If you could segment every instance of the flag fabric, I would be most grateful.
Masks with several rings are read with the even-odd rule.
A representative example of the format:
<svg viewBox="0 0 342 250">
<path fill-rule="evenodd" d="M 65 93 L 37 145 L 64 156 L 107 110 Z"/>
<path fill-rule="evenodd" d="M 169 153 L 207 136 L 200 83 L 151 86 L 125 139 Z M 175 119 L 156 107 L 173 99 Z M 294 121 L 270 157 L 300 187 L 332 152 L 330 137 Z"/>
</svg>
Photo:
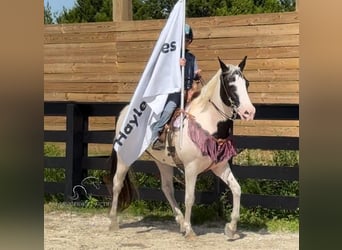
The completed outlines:
<svg viewBox="0 0 342 250">
<path fill-rule="evenodd" d="M 184 29 L 185 16 L 184 11 L 185 11 L 184 0 L 179 0 L 175 5 L 161 33 L 150 57 L 130 103 L 129 107 L 120 130 L 116 132 L 116 136 L 114 140 L 114 148 L 126 165 L 130 165 L 141 156 L 150 144 L 152 139 L 151 125 L 159 119 L 164 107 L 168 94 L 181 91 L 181 86 L 183 83 L 181 76 L 180 58 L 182 46 L 182 41 Z"/>
</svg>

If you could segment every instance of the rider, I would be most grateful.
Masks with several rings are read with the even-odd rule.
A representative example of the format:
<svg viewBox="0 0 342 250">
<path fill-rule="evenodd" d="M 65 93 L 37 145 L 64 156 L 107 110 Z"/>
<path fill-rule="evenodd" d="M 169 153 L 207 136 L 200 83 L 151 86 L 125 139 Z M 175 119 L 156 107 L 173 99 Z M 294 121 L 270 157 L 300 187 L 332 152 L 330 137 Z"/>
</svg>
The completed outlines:
<svg viewBox="0 0 342 250">
<path fill-rule="evenodd" d="M 188 91 L 192 88 L 192 84 L 194 80 L 199 80 L 201 77 L 200 73 L 201 71 L 198 67 L 195 56 L 188 50 L 188 46 L 192 43 L 193 39 L 193 32 L 191 27 L 187 24 L 185 24 L 185 58 L 180 58 L 180 65 L 185 66 L 184 73 L 184 80 L 185 100 L 189 100 L 188 94 L 191 94 L 191 91 Z M 152 131 L 152 140 L 153 144 L 152 148 L 156 150 L 161 150 L 165 148 L 165 139 L 161 138 L 160 136 L 166 123 L 169 121 L 172 115 L 176 108 L 180 106 L 181 96 L 181 92 L 178 92 L 169 94 L 163 111 L 160 118 L 157 122 L 153 124 Z"/>
</svg>

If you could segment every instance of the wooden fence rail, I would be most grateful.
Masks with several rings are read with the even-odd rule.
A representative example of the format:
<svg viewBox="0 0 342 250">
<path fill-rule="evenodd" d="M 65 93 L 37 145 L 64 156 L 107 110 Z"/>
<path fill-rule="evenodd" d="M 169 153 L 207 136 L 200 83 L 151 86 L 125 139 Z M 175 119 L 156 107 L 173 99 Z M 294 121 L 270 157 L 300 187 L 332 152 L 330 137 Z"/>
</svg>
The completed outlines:
<svg viewBox="0 0 342 250">
<path fill-rule="evenodd" d="M 92 143 L 105 144 L 112 144 L 115 130 L 105 130 L 89 131 L 89 117 L 118 116 L 120 111 L 128 103 L 89 103 L 67 102 L 44 102 L 44 113 L 46 117 L 53 116 L 59 116 L 66 117 L 66 130 L 44 130 L 44 142 L 65 142 L 65 157 L 44 157 L 44 168 L 60 168 L 65 170 L 65 180 L 61 182 L 44 182 L 45 193 L 50 194 L 63 193 L 66 201 L 71 201 L 74 194 L 74 188 L 82 182 L 87 175 L 87 171 L 95 169 L 104 170 L 109 170 L 106 160 L 109 156 L 88 156 L 88 144 Z M 275 166 L 250 166 L 232 165 L 232 171 L 238 179 L 249 179 L 299 181 L 299 167 Z M 299 138 L 282 136 L 248 136 L 238 135 L 234 137 L 237 148 L 244 149 L 289 150 L 299 150 Z M 246 207 L 254 207 L 259 206 L 267 208 L 284 209 L 298 209 L 298 197 L 294 197 L 274 195 L 242 194 L 241 204 Z M 299 104 L 257 104 L 256 120 L 299 120 Z M 196 192 L 196 203 L 209 204 L 219 199 L 223 192 L 228 188 L 216 177 L 211 191 Z M 153 161 L 139 160 L 132 165 L 134 171 L 158 175 L 159 171 Z M 166 200 L 160 189 L 144 188 L 139 188 L 140 198 L 144 200 Z M 108 192 L 103 184 L 96 188 L 88 184 L 87 189 L 88 194 L 104 196 L 108 196 Z M 176 190 L 176 199 L 180 202 L 184 201 L 184 190 Z M 180 174 L 176 168 L 175 174 Z"/>
<path fill-rule="evenodd" d="M 107 102 L 130 101 L 138 82 L 150 56 L 166 20 L 150 20 L 64 24 L 44 25 L 44 101 L 50 101 Z M 196 56 L 199 66 L 202 70 L 203 79 L 209 81 L 219 68 L 218 55 L 225 63 L 238 64 L 246 54 L 248 58 L 244 73 L 250 82 L 249 94 L 253 103 L 299 103 L 299 17 L 297 12 L 288 12 L 284 13 L 268 13 L 228 16 L 187 18 L 187 22 L 191 25 L 194 31 L 194 41 L 189 48 Z"/>
</svg>

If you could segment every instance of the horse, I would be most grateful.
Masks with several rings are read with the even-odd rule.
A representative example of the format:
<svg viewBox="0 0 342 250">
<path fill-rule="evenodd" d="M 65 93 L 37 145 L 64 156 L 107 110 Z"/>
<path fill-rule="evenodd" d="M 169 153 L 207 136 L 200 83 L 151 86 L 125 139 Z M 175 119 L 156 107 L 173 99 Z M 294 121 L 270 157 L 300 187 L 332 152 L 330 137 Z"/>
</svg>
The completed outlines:
<svg viewBox="0 0 342 250">
<path fill-rule="evenodd" d="M 191 212 L 195 199 L 195 186 L 198 175 L 205 171 L 210 170 L 224 182 L 231 189 L 233 196 L 233 208 L 231 214 L 231 221 L 225 225 L 224 232 L 230 238 L 235 238 L 237 229 L 237 225 L 240 215 L 240 205 L 241 189 L 230 168 L 228 160 L 237 153 L 231 142 L 231 137 L 229 130 L 233 120 L 239 117 L 243 120 L 253 120 L 256 110 L 251 101 L 247 91 L 249 84 L 243 73 L 247 57 L 246 55 L 238 65 L 226 64 L 218 57 L 220 67 L 211 80 L 203 86 L 198 96 L 187 104 L 183 120 L 183 129 L 175 129 L 173 136 L 169 144 L 173 144 L 175 153 L 183 166 L 185 185 L 185 216 L 182 212 L 174 197 L 173 170 L 177 165 L 167 149 L 163 150 L 153 150 L 150 145 L 146 151 L 153 157 L 160 172 L 161 180 L 161 188 L 172 209 L 176 221 L 180 227 L 180 231 L 187 238 L 191 237 L 196 235 L 191 226 Z M 119 230 L 117 211 L 121 207 L 127 207 L 132 200 L 134 189 L 128 173 L 130 166 L 126 166 L 113 149 L 110 161 L 113 178 L 112 197 L 112 203 L 109 215 L 111 221 L 110 230 Z M 128 107 L 126 106 L 121 112 L 115 130 L 119 132 Z"/>
</svg>

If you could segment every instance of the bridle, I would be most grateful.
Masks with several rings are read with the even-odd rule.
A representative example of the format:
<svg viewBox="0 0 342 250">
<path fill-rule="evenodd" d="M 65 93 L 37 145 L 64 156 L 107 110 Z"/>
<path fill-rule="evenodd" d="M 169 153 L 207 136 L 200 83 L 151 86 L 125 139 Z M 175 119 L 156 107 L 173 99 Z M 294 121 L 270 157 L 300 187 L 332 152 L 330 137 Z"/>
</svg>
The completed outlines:
<svg viewBox="0 0 342 250">
<path fill-rule="evenodd" d="M 209 101 L 214 107 L 223 118 L 231 120 L 235 120 L 237 117 L 237 109 L 236 105 L 234 105 L 231 101 L 232 105 L 231 106 L 233 110 L 233 112 L 231 116 L 227 115 L 224 111 L 222 111 L 210 98 Z"/>
<path fill-rule="evenodd" d="M 235 120 L 236 119 L 238 114 L 237 111 L 237 107 L 235 103 L 231 97 L 229 96 L 228 91 L 225 85 L 226 84 L 222 84 L 224 81 L 224 75 L 226 75 L 230 73 L 228 72 L 222 72 L 220 77 L 221 85 L 222 86 L 223 86 L 224 91 L 227 97 L 228 97 L 228 101 L 230 102 L 230 106 L 233 110 L 233 112 L 231 116 L 227 114 L 223 111 L 210 99 L 209 100 L 209 101 L 223 118 L 231 120 Z"/>
</svg>

